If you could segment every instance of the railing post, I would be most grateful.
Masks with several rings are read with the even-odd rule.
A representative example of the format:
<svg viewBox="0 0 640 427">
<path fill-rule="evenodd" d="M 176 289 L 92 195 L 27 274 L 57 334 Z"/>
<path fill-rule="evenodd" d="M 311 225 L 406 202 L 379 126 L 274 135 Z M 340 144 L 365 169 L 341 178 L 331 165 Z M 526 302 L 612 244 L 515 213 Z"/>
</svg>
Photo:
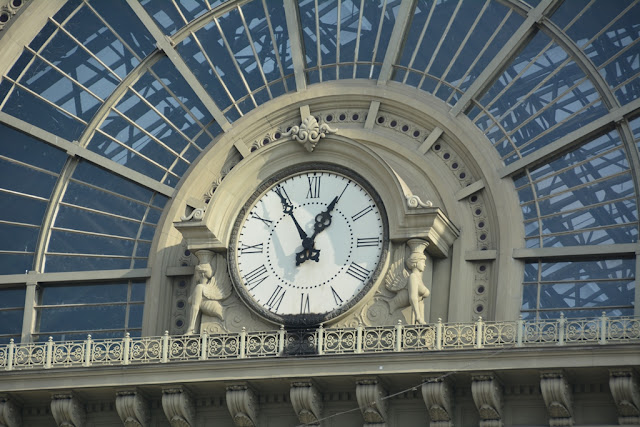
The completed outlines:
<svg viewBox="0 0 640 427">
<path fill-rule="evenodd" d="M 558 322 L 558 341 L 557 345 L 562 346 L 566 345 L 565 344 L 565 326 L 566 320 L 563 313 L 561 312 L 559 321 Z"/>
<path fill-rule="evenodd" d="M 50 336 L 46 344 L 46 351 L 45 368 L 48 369 L 52 367 L 53 351 L 53 340 L 52 336 Z"/>
<path fill-rule="evenodd" d="M 323 326 L 321 323 L 320 325 L 317 332 L 318 335 L 317 340 L 317 353 L 320 355 L 324 354 L 323 351 L 323 337 L 324 331 Z"/>
<path fill-rule="evenodd" d="M 122 361 L 123 365 L 127 365 L 130 364 L 130 351 L 131 339 L 130 334 L 128 331 L 123 339 L 123 357 Z"/>
<path fill-rule="evenodd" d="M 8 359 L 7 363 L 6 370 L 10 370 L 9 371 L 13 369 L 13 362 L 15 345 L 14 340 L 15 339 L 11 338 L 8 347 Z"/>
<path fill-rule="evenodd" d="M 476 323 L 476 343 L 475 348 L 479 349 L 483 348 L 483 323 L 482 318 L 480 315 Z"/>
<path fill-rule="evenodd" d="M 166 363 L 168 362 L 169 342 L 169 338 L 168 331 L 165 331 L 164 335 L 162 337 L 162 356 L 161 363 Z"/>
<path fill-rule="evenodd" d="M 207 350 L 208 344 L 208 337 L 206 332 L 201 333 L 201 349 L 200 360 L 207 360 L 208 354 Z"/>
<path fill-rule="evenodd" d="M 91 364 L 92 340 L 91 335 L 89 334 L 88 333 L 86 341 L 85 339 L 84 360 L 83 366 L 87 367 L 92 365 Z"/>
<path fill-rule="evenodd" d="M 517 322 L 517 340 L 516 347 L 523 347 L 524 322 L 523 317 L 524 316 L 520 315 L 519 314 L 519 319 Z"/>
<path fill-rule="evenodd" d="M 359 323 L 357 327 L 356 346 L 356 353 L 362 353 L 363 329 L 362 323 Z"/>
<path fill-rule="evenodd" d="M 395 340 L 395 351 L 398 352 L 402 351 L 402 330 L 403 326 L 402 325 L 402 321 L 399 319 L 395 328 L 396 335 Z"/>
<path fill-rule="evenodd" d="M 606 341 L 607 337 L 607 319 L 606 312 L 603 311 L 600 320 L 600 338 L 599 343 L 600 345 L 604 345 L 608 342 Z"/>
<path fill-rule="evenodd" d="M 286 340 L 284 325 L 281 325 L 279 331 L 278 353 L 281 356 L 284 352 L 285 338 Z"/>
<path fill-rule="evenodd" d="M 244 327 L 243 326 L 240 335 L 240 358 L 245 358 L 246 356 L 246 328 Z"/>
<path fill-rule="evenodd" d="M 443 328 L 442 319 L 438 317 L 438 321 L 436 325 L 436 349 L 441 351 L 442 347 L 442 338 Z"/>
</svg>

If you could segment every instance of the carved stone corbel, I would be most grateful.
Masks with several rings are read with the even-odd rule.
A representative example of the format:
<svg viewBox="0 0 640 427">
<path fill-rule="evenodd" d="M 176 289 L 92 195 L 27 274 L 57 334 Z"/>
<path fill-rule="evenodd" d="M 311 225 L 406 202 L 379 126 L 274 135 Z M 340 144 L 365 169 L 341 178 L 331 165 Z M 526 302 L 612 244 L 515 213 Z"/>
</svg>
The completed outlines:
<svg viewBox="0 0 640 427">
<path fill-rule="evenodd" d="M 303 120 L 299 126 L 294 126 L 287 132 L 282 134 L 283 137 L 291 136 L 295 140 L 301 144 L 309 152 L 313 152 L 320 139 L 331 133 L 336 133 L 338 129 L 332 129 L 325 123 L 319 124 L 315 117 L 313 115 L 309 115 L 303 119 Z"/>
<path fill-rule="evenodd" d="M 619 420 L 620 425 L 640 425 L 640 392 L 638 378 L 635 372 L 630 368 L 618 368 L 620 369 L 611 370 L 609 383 L 610 389 L 618 410 Z"/>
<path fill-rule="evenodd" d="M 292 381 L 290 391 L 290 398 L 293 408 L 301 423 L 307 425 L 320 425 L 322 406 L 322 398 L 314 383 L 310 380 Z"/>
<path fill-rule="evenodd" d="M 194 426 L 195 416 L 195 406 L 190 393 L 185 387 L 173 387 L 164 389 L 163 388 L 162 404 L 164 412 L 172 427 L 189 427 Z"/>
<path fill-rule="evenodd" d="M 364 426 L 382 426 L 386 425 L 387 411 L 387 401 L 383 399 L 387 394 L 380 381 L 376 378 L 364 378 L 356 380 L 356 397 L 365 422 Z"/>
<path fill-rule="evenodd" d="M 150 410 L 148 401 L 138 390 L 124 390 L 116 392 L 116 409 L 125 427 L 147 427 L 150 423 Z"/>
<path fill-rule="evenodd" d="M 255 394 L 247 384 L 235 384 L 227 387 L 226 392 L 226 401 L 228 409 L 236 426 L 253 427 L 257 425 L 258 404 Z"/>
<path fill-rule="evenodd" d="M 70 392 L 66 393 L 61 393 L 52 395 L 51 407 L 51 411 L 58 427 L 79 427 L 84 426 L 86 419 L 86 414 L 84 405 L 73 393 Z"/>
<path fill-rule="evenodd" d="M 542 372 L 540 385 L 542 393 L 549 415 L 549 426 L 573 426 L 571 390 L 564 373 L 560 371 L 552 371 L 550 372 Z"/>
<path fill-rule="evenodd" d="M 0 397 L 0 427 L 18 427 L 22 426 L 22 416 L 20 408 L 15 399 L 12 398 L 8 395 L 2 394 Z"/>
<path fill-rule="evenodd" d="M 424 378 L 422 386 L 422 395 L 430 417 L 430 427 L 453 427 L 453 396 L 451 383 L 448 378 Z"/>
<path fill-rule="evenodd" d="M 494 374 L 476 374 L 472 376 L 472 395 L 480 416 L 479 427 L 501 427 L 504 425 L 502 419 L 502 399 L 503 391 L 498 379 Z"/>
</svg>

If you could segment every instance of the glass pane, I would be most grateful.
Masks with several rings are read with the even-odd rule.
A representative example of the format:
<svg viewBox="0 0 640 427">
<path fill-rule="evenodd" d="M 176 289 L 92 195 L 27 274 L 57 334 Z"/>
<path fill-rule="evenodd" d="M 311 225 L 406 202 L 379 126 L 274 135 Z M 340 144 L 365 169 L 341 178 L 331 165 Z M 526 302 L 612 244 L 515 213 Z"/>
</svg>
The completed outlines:
<svg viewBox="0 0 640 427">
<path fill-rule="evenodd" d="M 21 289 L 0 289 L 0 309 L 9 308 L 19 307 L 23 307 L 25 303 L 26 288 Z M 0 326 L 2 323 L 0 321 Z"/>
<path fill-rule="evenodd" d="M 96 303 L 123 302 L 127 301 L 128 283 L 121 283 L 117 284 L 81 285 L 70 285 L 48 286 L 42 288 L 42 305 L 76 304 L 83 303 Z"/>
<path fill-rule="evenodd" d="M 114 306 L 97 306 L 44 308 L 38 309 L 40 316 L 40 332 L 44 333 L 66 331 L 77 331 L 82 330 L 91 332 L 96 330 L 105 329 L 124 329 L 126 305 L 116 305 Z M 82 323 L 77 320 L 82 318 Z"/>
</svg>

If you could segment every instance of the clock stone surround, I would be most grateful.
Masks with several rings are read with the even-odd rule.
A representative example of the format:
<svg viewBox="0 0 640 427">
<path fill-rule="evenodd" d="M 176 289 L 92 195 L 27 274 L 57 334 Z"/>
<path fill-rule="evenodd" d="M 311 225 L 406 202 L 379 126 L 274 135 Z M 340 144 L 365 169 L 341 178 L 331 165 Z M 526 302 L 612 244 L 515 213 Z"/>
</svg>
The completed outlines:
<svg viewBox="0 0 640 427">
<path fill-rule="evenodd" d="M 429 286 L 432 280 L 434 260 L 449 258 L 452 245 L 459 234 L 459 230 L 439 207 L 430 203 L 416 202 L 420 198 L 411 194 L 412 190 L 386 161 L 362 142 L 338 135 L 327 136 L 311 154 L 295 142 L 284 140 L 264 147 L 251 153 L 237 164 L 217 187 L 206 209 L 173 224 L 186 241 L 186 248 L 193 253 L 200 253 L 199 259 L 205 250 L 226 257 L 231 243 L 234 226 L 248 199 L 272 176 L 285 173 L 294 165 L 328 164 L 351 171 L 366 180 L 380 197 L 388 219 L 388 236 L 394 260 L 410 255 L 406 242 L 412 239 L 424 241 L 425 252 L 428 256 L 422 282 Z M 384 258 L 380 261 L 381 271 L 365 295 L 360 296 L 350 304 L 345 312 L 336 317 L 326 321 L 326 325 L 383 324 L 399 320 L 409 323 L 417 322 L 412 314 L 407 294 L 402 298 L 386 289 L 384 283 L 389 272 L 389 255 L 385 249 Z M 199 332 L 215 333 L 239 331 L 243 326 L 255 330 L 265 330 L 274 328 L 274 321 L 263 318 L 255 309 L 250 309 L 234 289 L 232 296 L 222 301 L 222 315 L 213 317 L 203 313 Z M 424 304 L 421 296 L 419 304 Z"/>
</svg>

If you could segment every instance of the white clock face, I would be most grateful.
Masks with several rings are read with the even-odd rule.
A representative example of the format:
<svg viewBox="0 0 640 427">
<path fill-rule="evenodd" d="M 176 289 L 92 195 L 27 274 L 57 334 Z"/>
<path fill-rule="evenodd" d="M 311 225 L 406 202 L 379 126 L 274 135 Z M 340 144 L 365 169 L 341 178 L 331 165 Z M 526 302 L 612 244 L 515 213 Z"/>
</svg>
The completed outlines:
<svg viewBox="0 0 640 427">
<path fill-rule="evenodd" d="M 378 197 L 361 178 L 340 168 L 325 165 L 269 180 L 247 205 L 243 215 L 237 222 L 230 252 L 233 277 L 240 294 L 260 314 L 279 323 L 305 325 L 319 323 L 345 311 L 364 295 L 380 272 L 387 246 L 386 215 Z"/>
</svg>

